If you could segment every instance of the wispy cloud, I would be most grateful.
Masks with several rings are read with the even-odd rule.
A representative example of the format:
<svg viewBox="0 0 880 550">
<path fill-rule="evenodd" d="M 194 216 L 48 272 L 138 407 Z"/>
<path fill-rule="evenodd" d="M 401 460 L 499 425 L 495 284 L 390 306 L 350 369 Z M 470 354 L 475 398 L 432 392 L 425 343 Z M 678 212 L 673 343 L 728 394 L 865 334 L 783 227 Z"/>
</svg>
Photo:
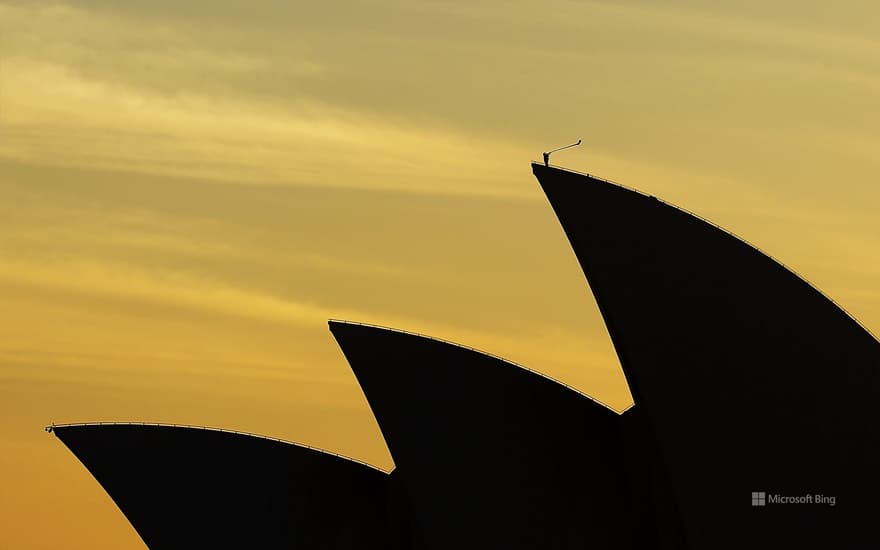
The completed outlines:
<svg viewBox="0 0 880 550">
<path fill-rule="evenodd" d="M 238 94 L 196 85 L 188 86 L 194 71 L 223 83 L 240 77 L 244 86 L 253 79 L 321 78 L 320 64 L 295 58 L 280 60 L 235 52 L 213 51 L 192 42 L 179 29 L 156 26 L 143 28 L 134 20 L 110 19 L 71 7 L 32 9 L 2 7 L 7 34 L 5 41 L 14 45 L 2 62 L 2 139 L 0 156 L 30 163 L 49 163 L 244 182 L 376 187 L 428 192 L 523 195 L 502 176 L 486 170 L 486 159 L 476 159 L 474 150 L 490 151 L 498 158 L 522 157 L 520 146 L 484 141 L 454 132 L 386 120 L 382 116 L 326 103 L 315 95 L 296 93 L 296 82 L 283 102 L 264 97 L 257 88 Z M 167 91 L 144 80 L 175 81 L 178 87 Z M 89 67 L 90 58 L 115 59 L 113 65 Z M 40 31 L 20 32 L 24 20 L 35 22 Z M 165 41 L 165 49 L 140 47 L 140 42 Z"/>
<path fill-rule="evenodd" d="M 483 148 L 509 158 L 517 148 L 477 142 L 462 136 L 390 126 L 373 119 L 312 104 L 295 110 L 191 95 L 171 97 L 109 83 L 89 81 L 60 67 L 13 59 L 6 63 L 3 139 L 0 155 L 16 160 L 257 183 L 290 183 L 382 188 L 449 193 L 523 195 L 507 185 L 503 178 L 486 172 L 472 153 Z"/>
</svg>

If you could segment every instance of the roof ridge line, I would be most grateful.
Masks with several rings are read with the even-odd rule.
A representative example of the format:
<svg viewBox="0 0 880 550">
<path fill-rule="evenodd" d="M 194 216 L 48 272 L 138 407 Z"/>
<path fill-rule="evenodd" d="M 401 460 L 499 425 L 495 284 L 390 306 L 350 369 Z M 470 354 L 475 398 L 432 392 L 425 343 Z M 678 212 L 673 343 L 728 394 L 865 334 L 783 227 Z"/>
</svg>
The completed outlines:
<svg viewBox="0 0 880 550">
<path fill-rule="evenodd" d="M 752 248 L 786 270 L 805 283 L 840 310 L 880 344 L 880 338 L 854 315 L 796 270 L 746 239 L 706 218 L 688 209 L 623 184 L 587 173 L 554 165 L 545 166 L 537 161 L 532 161 L 532 166 L 541 166 L 586 177 L 604 182 L 635 193 L 648 198 L 652 198 L 665 205 L 685 213 L 715 228 Z"/>
<path fill-rule="evenodd" d="M 489 352 L 473 347 L 441 338 L 402 329 L 375 324 L 332 318 L 334 319 L 328 319 L 328 323 L 336 323 L 361 326 L 380 329 L 403 334 L 415 336 L 434 341 L 450 345 L 496 359 L 541 377 L 564 387 L 590 400 L 616 414 L 621 415 L 635 406 L 634 402 L 620 410 L 615 408 L 595 397 L 588 394 L 581 390 L 551 376 L 537 371 L 519 363 Z"/>
<path fill-rule="evenodd" d="M 122 422 L 111 421 L 107 422 L 78 422 L 57 424 L 53 423 L 44 429 L 50 432 L 57 428 L 93 426 L 149 426 L 171 428 L 184 428 L 240 435 L 287 444 L 333 456 L 377 470 L 389 475 L 393 470 L 387 470 L 353 457 L 326 449 L 290 440 L 250 432 L 198 425 L 154 422 L 138 421 Z"/>
</svg>

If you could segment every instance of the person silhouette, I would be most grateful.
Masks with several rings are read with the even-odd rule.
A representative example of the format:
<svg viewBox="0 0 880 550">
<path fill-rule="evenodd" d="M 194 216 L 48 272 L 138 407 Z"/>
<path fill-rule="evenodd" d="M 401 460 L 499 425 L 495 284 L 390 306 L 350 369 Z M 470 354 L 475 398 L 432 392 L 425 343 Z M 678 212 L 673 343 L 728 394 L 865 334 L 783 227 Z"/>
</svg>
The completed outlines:
<svg viewBox="0 0 880 550">
<path fill-rule="evenodd" d="M 555 149 L 543 153 L 543 158 L 545 166 L 549 167 L 549 159 L 551 154 L 557 151 L 559 151 L 580 145 L 583 141 L 581 139 L 577 139 L 579 140 L 575 143 L 568 145 Z"/>
</svg>

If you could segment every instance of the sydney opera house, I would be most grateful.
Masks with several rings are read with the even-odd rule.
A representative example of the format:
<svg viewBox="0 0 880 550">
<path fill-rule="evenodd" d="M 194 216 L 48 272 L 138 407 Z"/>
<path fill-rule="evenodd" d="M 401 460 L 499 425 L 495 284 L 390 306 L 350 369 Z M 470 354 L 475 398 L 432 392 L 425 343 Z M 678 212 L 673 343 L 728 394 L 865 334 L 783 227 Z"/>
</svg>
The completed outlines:
<svg viewBox="0 0 880 550">
<path fill-rule="evenodd" d="M 150 549 L 220 547 L 362 549 L 621 549 L 864 548 L 877 538 L 873 511 L 880 509 L 880 424 L 873 399 L 880 389 L 880 342 L 835 303 L 782 264 L 715 225 L 656 198 L 592 176 L 542 164 L 531 166 L 570 242 L 596 300 L 633 396 L 634 405 L 621 414 L 561 383 L 521 366 L 471 348 L 400 330 L 331 319 L 329 327 L 367 398 L 395 463 L 391 472 L 300 444 L 248 434 L 193 427 L 147 424 L 71 424 L 50 427 L 104 488 Z"/>
</svg>

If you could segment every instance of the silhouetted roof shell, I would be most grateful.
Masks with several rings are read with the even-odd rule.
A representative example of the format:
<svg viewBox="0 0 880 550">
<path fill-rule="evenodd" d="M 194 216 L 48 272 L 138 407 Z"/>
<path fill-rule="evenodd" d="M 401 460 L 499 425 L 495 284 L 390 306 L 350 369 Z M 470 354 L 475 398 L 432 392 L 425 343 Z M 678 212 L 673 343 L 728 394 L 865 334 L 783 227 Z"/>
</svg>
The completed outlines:
<svg viewBox="0 0 880 550">
<path fill-rule="evenodd" d="M 55 425 L 54 433 L 76 455 L 116 503 L 150 549 L 181 548 L 265 548 L 286 547 L 309 548 L 393 548 L 405 536 L 389 508 L 389 475 L 375 468 L 308 447 L 254 435 L 200 428 L 149 424 L 118 424 Z"/>
<path fill-rule="evenodd" d="M 647 524 L 642 507 L 633 503 L 632 492 L 642 490 L 630 484 L 620 415 L 561 384 L 493 356 L 436 339 L 381 327 L 331 320 L 330 328 L 351 366 L 371 406 L 394 459 L 416 537 L 415 548 L 632 548 L 647 540 L 655 542 L 654 524 Z M 642 457 L 635 458 L 641 469 L 646 467 Z"/>
<path fill-rule="evenodd" d="M 876 528 L 867 518 L 880 494 L 876 465 L 880 462 L 880 427 L 875 400 L 880 388 L 880 343 L 836 304 L 784 266 L 729 233 L 689 213 L 651 197 L 589 175 L 533 164 L 533 170 L 557 215 L 588 280 L 612 338 L 635 401 L 656 436 L 682 518 L 689 548 L 753 548 L 758 540 L 763 548 L 844 548 L 874 540 Z M 797 496 L 836 496 L 836 505 L 751 505 L 751 492 Z"/>
</svg>

